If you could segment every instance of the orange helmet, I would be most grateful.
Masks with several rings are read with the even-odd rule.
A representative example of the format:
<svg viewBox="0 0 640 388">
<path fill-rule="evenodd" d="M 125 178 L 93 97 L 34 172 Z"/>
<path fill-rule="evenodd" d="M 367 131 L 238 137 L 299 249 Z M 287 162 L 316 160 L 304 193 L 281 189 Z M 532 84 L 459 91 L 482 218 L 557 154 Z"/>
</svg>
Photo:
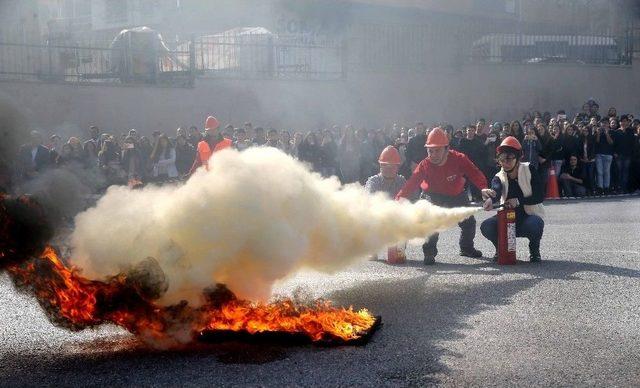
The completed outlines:
<svg viewBox="0 0 640 388">
<path fill-rule="evenodd" d="M 212 116 L 208 116 L 205 123 L 205 129 L 215 129 L 219 127 L 219 122 L 216 118 Z"/>
<path fill-rule="evenodd" d="M 398 151 L 395 147 L 391 146 L 387 146 L 381 153 L 379 159 L 379 164 L 387 164 L 398 165 L 402 164 L 400 155 Z"/>
<path fill-rule="evenodd" d="M 498 154 L 499 154 L 505 151 L 509 148 L 515 151 L 518 153 L 522 151 L 522 147 L 520 143 L 516 138 L 512 136 L 507 136 L 501 143 L 497 148 L 496 150 Z"/>
<path fill-rule="evenodd" d="M 441 127 L 435 127 L 429 134 L 426 142 L 425 147 L 430 148 L 441 147 L 445 147 L 449 145 L 449 140 L 447 135 Z"/>
</svg>

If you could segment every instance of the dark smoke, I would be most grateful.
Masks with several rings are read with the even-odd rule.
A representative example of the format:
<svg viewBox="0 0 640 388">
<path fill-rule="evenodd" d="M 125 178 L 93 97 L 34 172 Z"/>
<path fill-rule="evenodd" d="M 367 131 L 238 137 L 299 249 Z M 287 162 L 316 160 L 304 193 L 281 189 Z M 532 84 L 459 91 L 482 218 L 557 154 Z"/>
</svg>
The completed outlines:
<svg viewBox="0 0 640 388">
<path fill-rule="evenodd" d="M 41 253 L 47 243 L 53 236 L 54 229 L 46 210 L 34 199 L 28 196 L 13 198 L 0 194 L 0 270 L 4 269 L 7 265 L 17 263 Z"/>
</svg>

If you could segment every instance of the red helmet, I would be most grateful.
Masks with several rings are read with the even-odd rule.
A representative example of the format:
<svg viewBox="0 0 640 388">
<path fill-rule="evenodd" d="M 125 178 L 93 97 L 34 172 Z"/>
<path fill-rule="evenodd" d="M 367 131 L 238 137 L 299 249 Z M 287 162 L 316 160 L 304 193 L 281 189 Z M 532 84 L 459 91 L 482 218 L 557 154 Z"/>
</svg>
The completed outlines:
<svg viewBox="0 0 640 388">
<path fill-rule="evenodd" d="M 218 120 L 213 116 L 208 116 L 205 123 L 205 129 L 217 129 L 219 126 L 220 125 Z"/>
<path fill-rule="evenodd" d="M 512 136 L 507 136 L 501 143 L 497 148 L 496 150 L 498 154 L 499 154 L 510 149 L 514 150 L 518 153 L 522 151 L 522 147 L 520 143 L 516 138 Z"/>
<path fill-rule="evenodd" d="M 445 147 L 449 145 L 449 140 L 447 135 L 441 127 L 435 127 L 429 134 L 426 142 L 425 147 L 431 148 L 440 147 Z"/>
<path fill-rule="evenodd" d="M 398 151 L 395 147 L 391 146 L 387 146 L 381 153 L 379 157 L 379 163 L 382 164 L 400 165 L 402 163 L 400 155 Z"/>
</svg>

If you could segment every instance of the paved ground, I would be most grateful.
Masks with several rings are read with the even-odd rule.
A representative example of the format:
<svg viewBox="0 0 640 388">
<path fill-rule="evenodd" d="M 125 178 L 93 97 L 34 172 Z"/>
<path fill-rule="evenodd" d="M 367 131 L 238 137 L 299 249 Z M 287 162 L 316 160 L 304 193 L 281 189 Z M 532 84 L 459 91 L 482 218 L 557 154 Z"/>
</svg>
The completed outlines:
<svg viewBox="0 0 640 388">
<path fill-rule="evenodd" d="M 280 287 L 283 293 L 302 285 L 309 294 L 326 296 L 342 304 L 365 306 L 383 317 L 384 326 L 367 346 L 324 349 L 309 346 L 288 347 L 229 344 L 185 352 L 161 352 L 145 349 L 127 334 L 112 327 L 72 334 L 52 327 L 30 298 L 15 293 L 5 276 L 0 276 L 0 380 L 2 385 L 118 385 L 265 385 L 320 385 L 397 386 L 438 384 L 448 386 L 640 386 L 640 197 L 576 202 L 557 202 L 548 206 L 548 217 L 542 249 L 543 264 L 518 263 L 515 267 L 498 267 L 485 260 L 464 259 L 457 256 L 457 231 L 446 232 L 441 238 L 439 264 L 426 268 L 421 264 L 418 247 L 409 248 L 410 263 L 400 267 L 367 261 L 336 275 L 301 274 Z M 488 255 L 492 253 L 489 243 L 479 236 L 476 245 Z M 520 240 L 519 260 L 526 258 L 526 240 Z"/>
</svg>

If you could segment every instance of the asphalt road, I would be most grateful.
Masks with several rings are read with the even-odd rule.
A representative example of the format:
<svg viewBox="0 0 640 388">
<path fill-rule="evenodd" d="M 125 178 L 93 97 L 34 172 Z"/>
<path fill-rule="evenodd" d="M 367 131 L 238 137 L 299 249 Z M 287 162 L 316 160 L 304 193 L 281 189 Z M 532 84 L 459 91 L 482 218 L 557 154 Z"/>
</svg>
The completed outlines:
<svg viewBox="0 0 640 388">
<path fill-rule="evenodd" d="M 366 261 L 335 275 L 301 274 L 278 287 L 283 294 L 299 287 L 312 296 L 325 296 L 340 304 L 366 307 L 383 317 L 384 325 L 365 347 L 320 348 L 307 346 L 251 345 L 233 343 L 177 352 L 152 351 L 121 330 L 110 326 L 73 334 L 51 326 L 32 299 L 16 293 L 5 275 L 0 276 L 0 386 L 40 385 L 153 386 L 161 385 L 272 386 L 292 385 L 421 386 L 427 385 L 466 386 L 640 386 L 640 198 L 550 203 L 542 248 L 543 262 L 535 265 L 524 261 L 513 267 L 499 267 L 485 260 L 464 259 L 457 255 L 458 230 L 448 231 L 441 236 L 437 266 L 423 267 L 419 247 L 408 248 L 409 262 L 403 266 L 391 266 L 381 262 Z M 476 244 L 488 257 L 493 254 L 490 244 L 477 233 Z M 519 260 L 527 259 L 526 240 L 519 239 Z"/>
</svg>

